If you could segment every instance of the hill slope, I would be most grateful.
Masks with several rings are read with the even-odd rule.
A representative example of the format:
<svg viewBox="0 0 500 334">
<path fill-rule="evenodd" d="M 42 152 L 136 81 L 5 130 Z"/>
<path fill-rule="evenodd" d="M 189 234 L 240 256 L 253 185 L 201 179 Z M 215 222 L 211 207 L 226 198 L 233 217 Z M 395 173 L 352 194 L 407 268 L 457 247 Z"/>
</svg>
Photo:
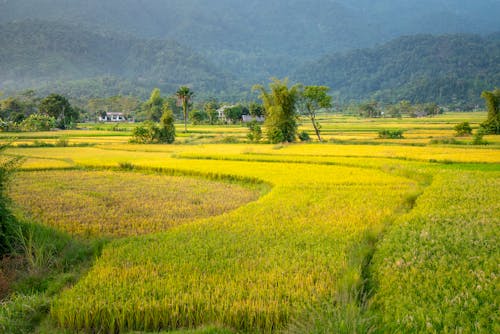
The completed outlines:
<svg viewBox="0 0 500 334">
<path fill-rule="evenodd" d="M 195 91 L 218 92 L 227 90 L 229 77 L 205 58 L 174 41 L 151 40 L 126 37 L 116 34 L 91 32 L 72 25 L 59 23 L 35 21 L 23 22 L 0 25 L 0 89 L 9 90 L 38 87 L 44 87 L 48 90 L 55 86 L 71 95 L 71 90 L 76 90 L 78 95 L 99 96 L 122 93 L 133 93 L 142 95 L 154 86 L 159 86 L 164 89 L 172 91 L 181 85 L 190 85 Z"/>
<path fill-rule="evenodd" d="M 311 60 L 327 53 L 343 51 L 363 47 L 370 47 L 402 35 L 420 33 L 487 33 L 500 30 L 500 22 L 497 14 L 500 10 L 500 0 L 382 0 L 378 1 L 362 0 L 257 0 L 250 1 L 236 0 L 105 0 L 1 0 L 0 5 L 0 23 L 31 18 L 78 24 L 106 31 L 117 31 L 145 38 L 174 39 L 207 56 L 213 61 L 245 79 L 266 80 L 272 75 L 279 76 L 287 75 L 290 67 L 295 66 L 305 60 Z"/>
<path fill-rule="evenodd" d="M 459 104 L 479 103 L 482 90 L 500 86 L 500 34 L 491 35 L 485 38 L 475 35 L 458 34 L 439 36 L 422 35 L 407 37 L 402 37 L 381 46 L 369 49 L 358 50 L 342 54 L 332 54 L 302 68 L 293 75 L 294 79 L 307 84 L 329 85 L 344 101 L 373 98 L 390 102 L 408 99 L 414 102 L 432 101 L 444 104 L 455 103 Z"/>
</svg>

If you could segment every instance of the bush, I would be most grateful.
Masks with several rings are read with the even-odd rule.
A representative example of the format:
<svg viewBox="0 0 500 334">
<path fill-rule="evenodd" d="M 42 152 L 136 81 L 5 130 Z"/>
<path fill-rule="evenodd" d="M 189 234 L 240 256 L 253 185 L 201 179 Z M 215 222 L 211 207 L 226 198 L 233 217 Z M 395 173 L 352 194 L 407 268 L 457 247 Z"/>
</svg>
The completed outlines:
<svg viewBox="0 0 500 334">
<path fill-rule="evenodd" d="M 189 114 L 189 118 L 192 124 L 195 125 L 202 124 L 206 122 L 209 118 L 209 116 L 205 111 L 201 110 L 192 110 Z"/>
<path fill-rule="evenodd" d="M 301 141 L 310 141 L 310 137 L 308 133 L 306 131 L 302 131 L 299 135 L 300 142 Z"/>
<path fill-rule="evenodd" d="M 19 131 L 19 127 L 17 123 L 10 121 L 4 121 L 0 119 L 0 131 L 3 132 L 10 132 Z"/>
<path fill-rule="evenodd" d="M 469 123 L 470 122 L 463 122 L 454 126 L 454 130 L 456 131 L 456 136 L 467 136 L 472 134 L 472 129 Z"/>
<path fill-rule="evenodd" d="M 270 142 L 274 144 L 281 143 L 285 141 L 285 137 L 280 129 L 276 127 L 275 127 L 268 130 L 267 135 L 268 138 Z"/>
<path fill-rule="evenodd" d="M 475 145 L 484 145 L 489 144 L 483 138 L 485 134 L 487 131 L 482 127 L 476 131 L 476 132 L 473 138 L 472 144 Z"/>
<path fill-rule="evenodd" d="M 249 130 L 249 134 L 248 132 L 247 137 L 251 142 L 259 142 L 262 138 L 262 130 L 260 124 L 256 121 L 255 120 L 248 123 L 247 126 Z"/>
<path fill-rule="evenodd" d="M 404 138 L 403 135 L 404 131 L 402 130 L 397 129 L 393 130 L 383 129 L 385 130 L 380 130 L 378 133 L 378 137 L 384 139 L 400 139 Z"/>
<path fill-rule="evenodd" d="M 33 114 L 26 118 L 20 125 L 21 129 L 25 131 L 47 131 L 56 126 L 56 122 L 55 118 L 47 115 L 39 114 Z"/>
<path fill-rule="evenodd" d="M 158 136 L 158 141 L 162 143 L 166 143 L 170 144 L 175 141 L 176 134 L 174 122 L 174 116 L 172 110 L 166 110 L 162 115 L 160 122 L 160 126 Z"/>
<path fill-rule="evenodd" d="M 152 143 L 158 140 L 160 130 L 158 126 L 154 122 L 150 121 L 146 121 L 140 125 L 135 128 L 132 133 L 132 137 L 130 141 L 133 143 L 146 144 Z"/>
</svg>

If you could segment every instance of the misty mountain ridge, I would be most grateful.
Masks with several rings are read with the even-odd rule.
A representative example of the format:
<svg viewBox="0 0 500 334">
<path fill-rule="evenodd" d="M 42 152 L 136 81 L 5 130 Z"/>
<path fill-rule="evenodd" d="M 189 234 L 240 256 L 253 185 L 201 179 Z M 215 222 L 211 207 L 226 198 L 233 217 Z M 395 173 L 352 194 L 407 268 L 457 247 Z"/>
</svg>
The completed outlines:
<svg viewBox="0 0 500 334">
<path fill-rule="evenodd" d="M 266 80 L 271 76 L 287 76 L 291 68 L 329 53 L 374 46 L 400 36 L 421 33 L 441 34 L 446 33 L 489 33 L 500 30 L 500 22 L 497 15 L 500 11 L 500 0 L 373 0 L 261 0 L 248 1 L 228 0 L 86 0 L 2 0 L 0 4 L 0 24 L 28 18 L 70 23 L 95 30 L 112 31 L 133 35 L 142 38 L 172 39 L 203 54 L 216 64 L 237 75 L 259 81 Z"/>
<path fill-rule="evenodd" d="M 414 100 L 435 98 L 443 102 L 474 96 L 480 88 L 500 84 L 493 70 L 497 49 L 490 48 L 489 54 L 482 54 L 492 40 L 491 32 L 500 31 L 497 15 L 500 10 L 500 0 L 381 0 L 377 1 L 361 0 L 267 0 L 244 1 L 226 0 L 101 0 L 0 0 L 0 90 L 11 92 L 33 87 L 44 93 L 56 89 L 73 96 L 92 96 L 122 94 L 146 96 L 152 87 L 159 86 L 164 92 L 173 91 L 180 85 L 189 85 L 202 96 L 216 96 L 230 100 L 248 98 L 250 86 L 256 83 L 267 83 L 271 76 L 287 77 L 313 84 L 328 84 L 343 101 L 371 98 L 392 100 L 403 97 Z M 452 43 L 446 54 L 452 56 L 456 64 L 424 54 L 423 49 L 429 48 L 429 52 L 443 53 L 431 39 L 397 39 L 403 35 L 423 34 L 448 34 L 441 39 L 459 40 L 457 33 L 475 33 L 464 47 Z M 468 59 L 477 58 L 473 66 L 458 66 L 461 55 Z M 418 62 L 412 61 L 411 52 L 421 56 Z M 459 89 L 451 89 L 450 79 Z"/>
<path fill-rule="evenodd" d="M 425 102 L 432 101 L 443 104 L 473 105 L 481 103 L 480 95 L 483 90 L 491 89 L 496 86 L 500 86 L 500 32 L 486 37 L 468 34 L 458 34 L 437 36 L 427 35 L 404 36 L 377 47 L 329 55 L 324 57 L 301 68 L 293 74 L 292 78 L 305 84 L 326 85 L 332 88 L 333 92 L 344 102 L 374 99 L 392 103 L 405 99 L 415 102 Z"/>
<path fill-rule="evenodd" d="M 82 85 L 85 80 L 89 80 L 89 84 L 101 82 L 106 78 L 108 82 L 118 83 L 121 79 L 131 84 L 122 86 L 122 90 L 115 93 L 123 93 L 138 94 L 131 86 L 135 83 L 140 88 L 149 89 L 155 85 L 167 90 L 173 90 L 182 85 L 188 85 L 199 91 L 218 92 L 227 89 L 229 82 L 235 82 L 231 76 L 218 68 L 204 57 L 172 40 L 152 40 L 127 37 L 123 35 L 92 32 L 73 25 L 30 20 L 22 22 L 0 25 L 0 73 L 0 89 L 12 90 L 32 87 L 61 86 L 65 81 L 70 86 L 75 84 Z M 84 95 L 95 95 L 89 91 Z M 95 94 L 99 94 L 97 88 Z"/>
</svg>

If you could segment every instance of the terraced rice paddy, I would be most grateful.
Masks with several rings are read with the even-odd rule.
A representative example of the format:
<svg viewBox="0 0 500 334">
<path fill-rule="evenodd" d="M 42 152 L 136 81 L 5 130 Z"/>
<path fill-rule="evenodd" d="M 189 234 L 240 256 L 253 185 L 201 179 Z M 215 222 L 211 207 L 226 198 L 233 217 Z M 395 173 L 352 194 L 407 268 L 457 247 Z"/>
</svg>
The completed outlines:
<svg viewBox="0 0 500 334">
<path fill-rule="evenodd" d="M 12 148 L 9 154 L 27 157 L 24 172 L 18 174 L 17 188 L 11 192 L 15 201 L 45 224 L 80 235 L 86 233 L 82 226 L 92 225 L 92 235 L 127 236 L 110 242 L 90 271 L 78 282 L 53 298 L 50 307 L 50 321 L 53 327 L 74 331 L 113 333 L 120 332 L 194 329 L 212 325 L 214 332 L 272 333 L 277 332 L 308 333 L 389 333 L 410 332 L 491 333 L 499 331 L 498 305 L 500 224 L 500 152 L 494 144 L 486 147 L 460 146 L 357 145 L 311 144 L 277 145 L 249 144 L 208 144 L 203 142 L 197 145 L 134 145 L 123 143 L 101 143 L 94 147 Z M 110 221 L 102 212 L 100 198 L 126 202 L 133 210 L 113 213 Z M 58 206 L 69 206 L 83 217 L 96 217 L 94 226 L 89 219 L 78 220 L 59 214 Z M 55 202 L 56 193 L 73 198 L 68 202 Z M 43 193 L 50 194 L 51 200 L 33 200 Z M 442 126 L 434 118 L 427 127 Z M 222 203 L 228 207 L 211 209 L 211 205 Z M 269 192 L 262 192 L 261 184 L 270 185 Z M 89 203 L 88 207 L 76 206 L 78 202 Z M 126 165 L 132 170 L 114 170 Z"/>
</svg>

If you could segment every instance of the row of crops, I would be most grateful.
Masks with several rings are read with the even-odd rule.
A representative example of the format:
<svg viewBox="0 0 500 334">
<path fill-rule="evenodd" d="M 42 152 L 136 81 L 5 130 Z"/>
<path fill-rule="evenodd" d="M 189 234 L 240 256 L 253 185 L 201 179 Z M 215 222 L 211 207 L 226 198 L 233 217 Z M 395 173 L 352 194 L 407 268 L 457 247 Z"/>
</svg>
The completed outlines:
<svg viewBox="0 0 500 334">
<path fill-rule="evenodd" d="M 122 206 L 134 208 L 121 226 L 118 212 L 109 223 L 105 214 L 90 234 L 127 235 L 108 244 L 90 272 L 74 286 L 53 300 L 50 311 L 53 321 L 63 328 L 107 332 L 191 328 L 209 325 L 245 332 L 433 332 L 498 332 L 497 301 L 499 241 L 500 155 L 493 149 L 438 147 L 424 150 L 420 147 L 303 145 L 280 146 L 262 145 L 138 146 L 121 144 L 101 147 L 12 149 L 9 153 L 27 156 L 25 167 L 36 171 L 21 173 L 16 201 L 27 209 L 34 208 L 41 191 L 52 195 L 78 193 L 74 201 L 45 203 L 51 210 L 37 210 L 41 222 L 78 235 L 88 235 L 88 218 L 103 210 L 93 208 L 111 199 L 111 203 L 123 200 Z M 266 193 L 258 186 L 237 187 L 226 182 L 199 186 L 199 176 L 215 180 L 259 180 L 273 188 Z M 154 213 L 155 201 L 176 204 L 166 208 L 174 218 L 166 224 L 164 215 L 142 218 L 132 213 L 143 207 Z M 164 185 L 151 194 L 128 197 L 163 181 Z M 101 168 L 127 166 L 135 171 L 110 172 Z M 56 216 L 59 206 L 66 208 L 67 216 Z M 198 211 L 200 215 L 186 216 L 185 211 Z M 51 170 L 77 167 L 88 170 Z M 207 201 L 196 196 L 209 192 Z M 96 205 L 77 206 L 77 201 Z M 153 170 L 159 175 L 142 175 Z M 181 196 L 183 187 L 191 190 Z M 101 190 L 103 178 L 108 186 Z"/>
</svg>

